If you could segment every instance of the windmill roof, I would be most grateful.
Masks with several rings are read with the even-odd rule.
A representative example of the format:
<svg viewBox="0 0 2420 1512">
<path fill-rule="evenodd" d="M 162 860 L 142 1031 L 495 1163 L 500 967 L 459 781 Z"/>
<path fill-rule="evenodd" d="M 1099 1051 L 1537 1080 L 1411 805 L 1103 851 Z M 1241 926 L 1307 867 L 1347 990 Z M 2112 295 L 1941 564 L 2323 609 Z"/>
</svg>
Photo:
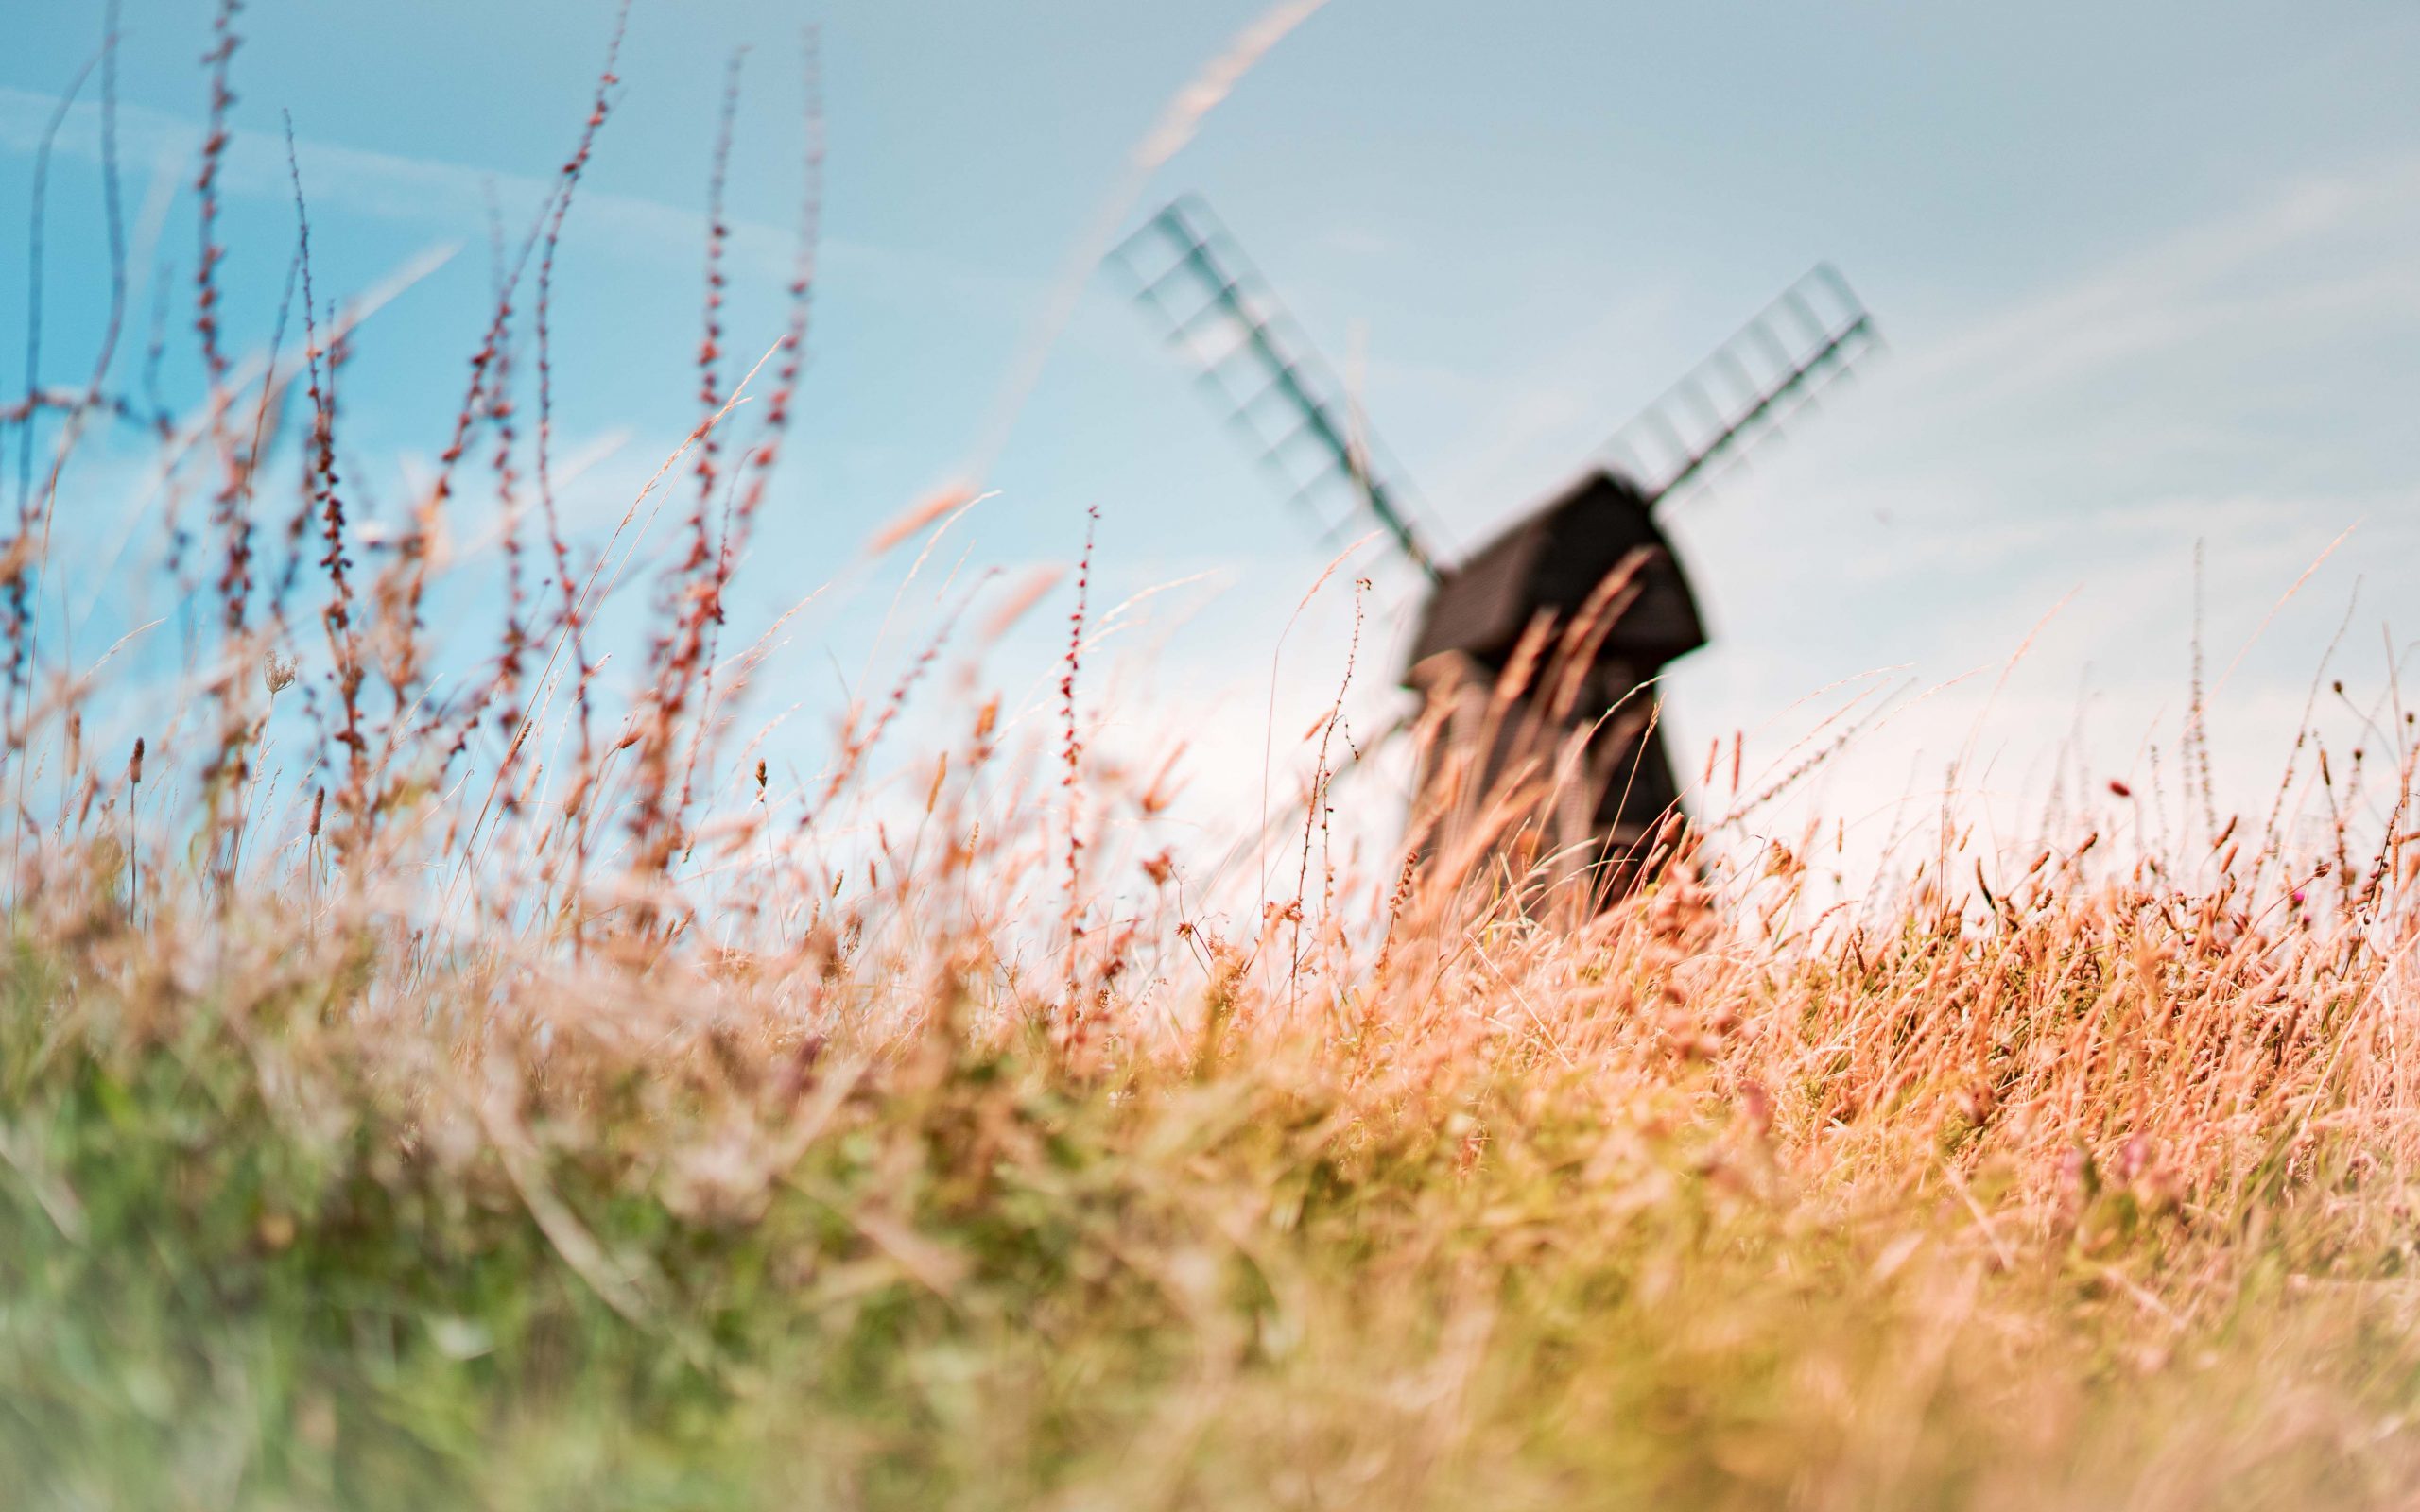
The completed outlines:
<svg viewBox="0 0 2420 1512">
<path fill-rule="evenodd" d="M 1661 555 L 1648 566 L 1642 591 L 1603 639 L 1599 661 L 1623 660 L 1646 673 L 1706 643 L 1699 609 L 1682 568 L 1653 517 L 1651 503 L 1621 475 L 1599 469 L 1543 504 L 1444 575 L 1428 601 L 1411 657 L 1413 664 L 1444 651 L 1461 651 L 1492 669 L 1500 668 L 1533 617 L 1542 611 L 1563 616 L 1575 612 L 1633 549 L 1656 547 Z"/>
</svg>

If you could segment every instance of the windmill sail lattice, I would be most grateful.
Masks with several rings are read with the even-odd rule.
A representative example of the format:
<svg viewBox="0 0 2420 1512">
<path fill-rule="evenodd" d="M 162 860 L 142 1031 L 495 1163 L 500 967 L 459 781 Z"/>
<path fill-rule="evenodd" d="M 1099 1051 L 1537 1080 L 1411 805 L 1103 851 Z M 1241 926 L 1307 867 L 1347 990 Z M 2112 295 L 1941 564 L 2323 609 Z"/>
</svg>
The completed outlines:
<svg viewBox="0 0 2420 1512">
<path fill-rule="evenodd" d="M 1205 205 L 1187 197 L 1169 204 L 1111 254 L 1139 284 L 1139 301 L 1157 315 L 1232 424 L 1245 435 L 1258 463 L 1280 477 L 1290 503 L 1311 508 L 1332 531 L 1343 527 L 1355 513 L 1366 514 L 1387 531 L 1409 558 L 1434 579 L 1439 570 L 1417 527 L 1395 472 L 1340 402 L 1342 391 L 1318 361 L 1307 340 Z"/>
<path fill-rule="evenodd" d="M 1878 340 L 1870 315 L 1843 279 L 1826 263 L 1803 276 L 1615 436 L 1608 449 L 1628 480 L 1651 502 L 1661 500 L 1706 476 L 1725 458 L 1735 457 L 1846 370 Z"/>
</svg>

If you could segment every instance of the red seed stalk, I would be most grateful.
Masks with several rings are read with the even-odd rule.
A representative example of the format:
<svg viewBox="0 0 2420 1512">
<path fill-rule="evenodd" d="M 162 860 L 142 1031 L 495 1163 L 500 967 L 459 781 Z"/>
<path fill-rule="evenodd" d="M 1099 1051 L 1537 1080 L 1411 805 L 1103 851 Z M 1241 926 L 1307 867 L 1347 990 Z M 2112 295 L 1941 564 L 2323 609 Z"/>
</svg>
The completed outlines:
<svg viewBox="0 0 2420 1512">
<path fill-rule="evenodd" d="M 1072 1050 L 1080 1040 L 1083 1015 L 1079 1001 L 1078 948 L 1080 937 L 1080 758 L 1082 749 L 1077 719 L 1076 695 L 1098 507 L 1088 507 L 1084 543 L 1078 569 L 1075 604 L 1070 615 L 1069 640 L 1059 687 L 1063 726 L 1063 772 L 1061 783 L 1065 812 L 1065 902 L 1062 920 L 1067 932 L 1065 1043 Z"/>
</svg>

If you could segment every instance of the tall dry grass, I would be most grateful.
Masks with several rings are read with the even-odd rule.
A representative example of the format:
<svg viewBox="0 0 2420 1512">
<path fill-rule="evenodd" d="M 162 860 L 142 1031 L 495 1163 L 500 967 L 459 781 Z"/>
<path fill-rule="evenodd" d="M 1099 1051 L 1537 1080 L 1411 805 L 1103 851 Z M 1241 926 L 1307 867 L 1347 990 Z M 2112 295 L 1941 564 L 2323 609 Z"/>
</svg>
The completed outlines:
<svg viewBox="0 0 2420 1512">
<path fill-rule="evenodd" d="M 942 627 L 842 721 L 822 771 L 782 783 L 736 718 L 766 653 L 724 623 L 795 407 L 815 271 L 811 188 L 785 324 L 767 340 L 726 329 L 723 193 L 737 64 L 713 137 L 696 428 L 596 550 L 566 532 L 553 455 L 552 278 L 579 187 L 611 113 L 614 54 L 539 218 L 495 249 L 496 297 L 433 483 L 383 520 L 337 461 L 358 311 L 320 300 L 300 166 L 290 294 L 302 349 L 239 362 L 227 346 L 216 199 L 241 9 L 221 0 L 200 167 L 191 332 L 207 387 L 189 416 L 118 391 L 110 350 L 83 389 L 28 388 L 9 418 L 26 463 L 7 573 L 10 971 L 0 1017 L 0 1457 L 33 1505 L 2080 1505 L 2404 1504 L 2420 1462 L 2412 1433 L 2413 893 L 2409 730 L 2353 780 L 2313 752 L 2336 821 L 2317 846 L 2293 843 L 2278 814 L 2208 821 L 2181 853 L 2127 853 L 2085 828 L 2031 856 L 1978 855 L 1950 831 L 1910 873 L 1845 902 L 1811 880 L 1824 842 L 1744 843 L 1760 793 L 1707 789 L 1698 830 L 1668 827 L 1634 895 L 1599 912 L 1539 843 L 1575 765 L 1550 744 L 1483 790 L 1451 749 L 1394 865 L 1359 876 L 1325 857 L 1333 712 L 1302 807 L 1272 832 L 1300 851 L 1290 894 L 1240 912 L 1150 831 L 1166 793 L 1086 760 L 1086 546 L 1057 696 L 1018 734 L 976 663 L 944 664 Z M 101 425 L 159 438 L 178 587 L 209 604 L 178 700 L 145 703 L 124 749 L 84 738 L 130 720 L 112 672 L 67 662 L 43 609 L 78 568 L 44 546 Z M 492 644 L 427 623 L 445 527 L 482 465 L 500 518 L 504 593 Z M 651 618 L 633 695 L 605 688 L 591 639 L 610 603 Z M 959 727 L 943 745 L 902 753 L 882 739 L 938 679 Z M 1584 624 L 1538 631 L 1537 686 L 1562 688 Z M 677 550 L 642 566 L 631 523 L 677 510 Z M 301 384 L 309 423 L 284 436 L 282 393 Z"/>
</svg>

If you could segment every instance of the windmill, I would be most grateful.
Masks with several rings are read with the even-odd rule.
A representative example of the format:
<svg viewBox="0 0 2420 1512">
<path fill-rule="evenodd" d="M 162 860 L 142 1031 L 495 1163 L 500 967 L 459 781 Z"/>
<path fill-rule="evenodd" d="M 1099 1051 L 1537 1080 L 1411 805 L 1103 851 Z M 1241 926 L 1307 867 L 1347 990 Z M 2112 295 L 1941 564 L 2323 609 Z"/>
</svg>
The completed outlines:
<svg viewBox="0 0 2420 1512">
<path fill-rule="evenodd" d="M 1207 207 L 1190 196 L 1169 203 L 1111 253 L 1263 469 L 1331 531 L 1374 522 L 1431 585 L 1403 681 L 1423 696 L 1436 738 L 1426 744 L 1420 786 L 1433 845 L 1472 834 L 1580 875 L 1604 899 L 1628 891 L 1650 867 L 1682 799 L 1662 739 L 1655 685 L 1664 666 L 1707 643 L 1688 576 L 1658 524 L 1658 508 L 1734 460 L 1865 354 L 1877 341 L 1869 312 L 1828 264 L 1805 274 L 1617 433 L 1580 478 L 1456 563 L 1443 562 L 1428 544 L 1402 472 L 1357 421 L 1309 342 Z"/>
</svg>

